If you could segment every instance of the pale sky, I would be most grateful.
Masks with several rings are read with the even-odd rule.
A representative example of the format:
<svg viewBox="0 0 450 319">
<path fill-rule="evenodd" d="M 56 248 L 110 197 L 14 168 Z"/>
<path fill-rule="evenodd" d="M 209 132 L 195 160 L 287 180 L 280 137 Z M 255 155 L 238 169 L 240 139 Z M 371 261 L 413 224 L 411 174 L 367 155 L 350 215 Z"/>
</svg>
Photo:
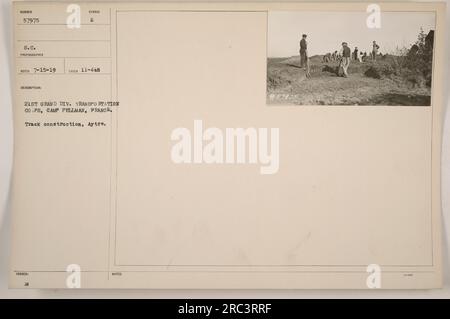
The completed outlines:
<svg viewBox="0 0 450 319">
<path fill-rule="evenodd" d="M 303 33 L 307 34 L 308 50 L 310 56 L 341 50 L 341 42 L 347 42 L 352 50 L 357 46 L 360 51 L 371 51 L 373 39 L 380 45 L 379 53 L 391 53 L 398 47 L 410 47 L 417 39 L 421 26 L 426 34 L 431 29 L 435 29 L 435 14 L 431 12 L 381 12 L 381 29 L 369 29 L 366 24 L 368 13 L 362 12 L 298 12 L 269 12 L 268 21 L 268 57 L 287 57 L 299 54 L 299 42 Z"/>
</svg>

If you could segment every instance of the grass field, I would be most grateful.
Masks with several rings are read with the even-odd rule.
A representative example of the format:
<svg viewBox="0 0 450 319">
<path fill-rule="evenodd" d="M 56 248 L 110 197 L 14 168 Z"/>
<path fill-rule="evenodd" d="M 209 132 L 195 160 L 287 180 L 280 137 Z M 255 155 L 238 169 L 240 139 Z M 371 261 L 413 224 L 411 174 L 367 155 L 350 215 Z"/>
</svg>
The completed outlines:
<svg viewBox="0 0 450 319">
<path fill-rule="evenodd" d="M 310 58 L 311 72 L 311 78 L 306 78 L 304 69 L 300 68 L 300 60 L 299 55 L 287 58 L 269 58 L 267 64 L 267 103 L 273 105 L 421 105 L 430 105 L 431 95 L 430 88 L 414 78 L 409 78 L 403 74 L 399 75 L 394 73 L 384 74 L 384 68 L 390 66 L 396 56 L 387 56 L 375 61 L 360 62 L 352 61 L 348 69 L 349 78 L 337 77 L 337 62 L 322 63 L 322 56 L 314 56 Z M 383 70 L 380 72 L 371 72 L 374 70 Z"/>
</svg>

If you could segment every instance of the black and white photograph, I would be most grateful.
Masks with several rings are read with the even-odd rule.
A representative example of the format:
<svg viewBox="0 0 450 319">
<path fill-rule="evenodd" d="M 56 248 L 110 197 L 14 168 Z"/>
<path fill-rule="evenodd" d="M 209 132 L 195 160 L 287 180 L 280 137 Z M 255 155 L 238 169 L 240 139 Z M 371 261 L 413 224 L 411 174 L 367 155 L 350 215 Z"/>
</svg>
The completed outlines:
<svg viewBox="0 0 450 319">
<path fill-rule="evenodd" d="M 433 64 L 433 48 L 435 28 L 435 12 L 380 12 L 378 25 L 370 25 L 367 20 L 370 15 L 366 12 L 331 12 L 279 11 L 268 13 L 267 105 L 389 105 L 412 106 L 430 106 Z"/>
</svg>

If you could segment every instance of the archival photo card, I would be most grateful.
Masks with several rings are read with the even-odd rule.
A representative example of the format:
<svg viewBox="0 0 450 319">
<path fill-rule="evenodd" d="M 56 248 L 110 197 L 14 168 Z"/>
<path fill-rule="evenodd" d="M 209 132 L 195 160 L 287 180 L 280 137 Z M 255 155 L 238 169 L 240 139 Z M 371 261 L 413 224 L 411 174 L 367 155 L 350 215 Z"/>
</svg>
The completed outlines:
<svg viewBox="0 0 450 319">
<path fill-rule="evenodd" d="M 441 202 L 440 170 L 445 58 L 445 4 L 384 2 L 374 7 L 365 2 L 251 3 L 209 3 L 83 2 L 76 4 L 62 2 L 16 1 L 13 8 L 13 71 L 14 157 L 11 188 L 11 250 L 9 282 L 11 288 L 48 289 L 429 289 L 442 287 Z"/>
</svg>

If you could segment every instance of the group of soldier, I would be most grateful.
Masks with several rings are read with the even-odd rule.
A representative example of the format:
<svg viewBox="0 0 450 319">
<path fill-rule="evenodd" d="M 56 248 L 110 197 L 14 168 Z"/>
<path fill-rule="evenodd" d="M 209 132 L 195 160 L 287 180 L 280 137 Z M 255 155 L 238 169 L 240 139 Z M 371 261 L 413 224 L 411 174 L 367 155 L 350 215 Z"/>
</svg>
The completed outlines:
<svg viewBox="0 0 450 319">
<path fill-rule="evenodd" d="M 338 70 L 338 76 L 348 77 L 348 66 L 350 65 L 350 61 L 353 60 L 359 62 L 363 62 L 367 61 L 368 57 L 367 53 L 359 51 L 358 47 L 354 48 L 353 53 L 347 43 L 348 42 L 342 42 L 342 47 L 339 52 L 337 50 L 331 53 L 326 53 L 323 57 L 323 62 L 327 63 L 330 62 L 338 62 L 339 65 Z M 308 51 L 307 35 L 303 34 L 300 43 L 300 64 L 302 68 L 305 68 L 306 72 L 306 77 L 309 78 L 310 76 L 310 69 Z M 380 48 L 376 41 L 373 41 L 372 46 L 372 50 L 370 53 L 370 59 L 375 60 L 377 59 L 379 48 Z"/>
<path fill-rule="evenodd" d="M 351 60 L 358 62 L 365 62 L 369 60 L 367 59 L 376 60 L 378 55 L 379 45 L 375 42 L 377 41 L 373 41 L 373 48 L 369 55 L 368 56 L 367 52 L 363 52 L 359 51 L 358 47 L 355 47 L 352 53 L 351 54 Z M 340 53 L 337 50 L 331 53 L 326 53 L 323 57 L 323 62 L 340 62 L 342 57 L 342 49 Z"/>
</svg>

